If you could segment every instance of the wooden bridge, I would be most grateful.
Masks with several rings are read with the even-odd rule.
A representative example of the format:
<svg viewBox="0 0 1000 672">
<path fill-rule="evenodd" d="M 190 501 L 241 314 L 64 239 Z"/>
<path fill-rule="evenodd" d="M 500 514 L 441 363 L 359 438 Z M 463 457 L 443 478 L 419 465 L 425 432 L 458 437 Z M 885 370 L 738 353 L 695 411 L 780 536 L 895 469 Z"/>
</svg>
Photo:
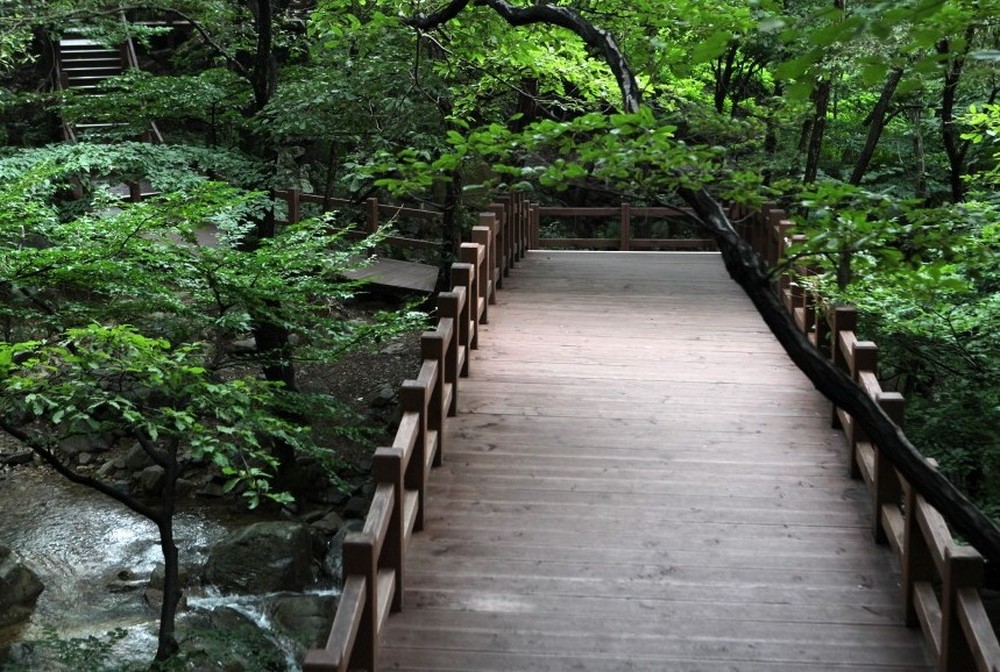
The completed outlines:
<svg viewBox="0 0 1000 672">
<path fill-rule="evenodd" d="M 498 213 L 486 214 L 453 270 L 454 291 L 441 294 L 439 326 L 422 337 L 425 359 L 419 378 L 402 385 L 403 421 L 392 447 L 379 449 L 374 462 L 378 488 L 364 528 L 344 544 L 344 592 L 326 648 L 308 652 L 306 672 L 351 669 L 545 671 L 578 670 L 733 671 L 999 669 L 1000 648 L 981 604 L 982 557 L 953 542 L 942 517 L 911 489 L 847 421 L 849 437 L 831 428 L 831 409 L 788 359 L 726 273 L 717 254 L 527 251 L 531 224 L 508 215 L 521 207 L 512 197 Z M 848 350 L 839 356 L 860 380 L 863 346 L 850 331 L 833 335 Z"/>
</svg>

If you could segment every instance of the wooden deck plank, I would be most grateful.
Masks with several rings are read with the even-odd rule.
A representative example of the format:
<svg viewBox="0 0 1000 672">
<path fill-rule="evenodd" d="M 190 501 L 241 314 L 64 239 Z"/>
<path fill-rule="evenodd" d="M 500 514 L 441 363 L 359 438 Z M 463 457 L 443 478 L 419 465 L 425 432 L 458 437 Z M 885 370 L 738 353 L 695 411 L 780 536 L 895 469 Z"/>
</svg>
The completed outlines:
<svg viewBox="0 0 1000 672">
<path fill-rule="evenodd" d="M 601 670 L 788 672 L 792 670 L 930 670 L 920 633 L 903 627 L 897 568 L 889 552 L 871 544 L 868 497 L 860 483 L 848 479 L 844 439 L 829 428 L 829 407 L 787 359 L 751 307 L 726 276 L 716 254 L 532 252 L 510 276 L 480 335 L 481 349 L 472 353 L 471 377 L 459 387 L 459 416 L 448 421 L 446 463 L 431 475 L 425 531 L 413 537 L 407 562 L 406 609 L 388 620 L 382 667 L 401 670 Z"/>
</svg>

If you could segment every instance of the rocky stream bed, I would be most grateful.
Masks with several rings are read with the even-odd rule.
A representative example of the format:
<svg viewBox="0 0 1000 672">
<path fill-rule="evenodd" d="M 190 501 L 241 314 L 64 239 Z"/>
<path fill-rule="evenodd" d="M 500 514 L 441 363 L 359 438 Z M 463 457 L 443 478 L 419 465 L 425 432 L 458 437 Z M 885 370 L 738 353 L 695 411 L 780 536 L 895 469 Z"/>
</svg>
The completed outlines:
<svg viewBox="0 0 1000 672">
<path fill-rule="evenodd" d="M 342 475 L 348 488 L 341 490 L 306 463 L 309 494 L 291 506 L 252 512 L 222 492 L 223 479 L 210 465 L 188 464 L 180 484 L 183 497 L 174 523 L 185 592 L 177 627 L 187 670 L 223 670 L 235 672 L 298 670 L 304 649 L 324 642 L 336 606 L 340 569 L 340 542 L 347 531 L 360 525 L 371 495 L 370 448 L 346 443 L 336 446 L 349 465 Z M 162 584 L 162 559 L 156 526 L 109 498 L 63 479 L 14 442 L 0 442 L 0 670 L 18 672 L 30 670 L 135 670 L 147 668 L 154 651 Z M 420 342 L 414 333 L 383 344 L 377 352 L 352 354 L 334 366 L 302 369 L 299 382 L 305 390 L 329 392 L 352 404 L 375 431 L 375 445 L 385 443 L 396 423 L 396 392 L 402 380 L 417 374 Z M 162 475 L 139 450 L 106 450 L 91 440 L 63 446 L 82 469 L 133 493 L 155 498 Z"/>
</svg>

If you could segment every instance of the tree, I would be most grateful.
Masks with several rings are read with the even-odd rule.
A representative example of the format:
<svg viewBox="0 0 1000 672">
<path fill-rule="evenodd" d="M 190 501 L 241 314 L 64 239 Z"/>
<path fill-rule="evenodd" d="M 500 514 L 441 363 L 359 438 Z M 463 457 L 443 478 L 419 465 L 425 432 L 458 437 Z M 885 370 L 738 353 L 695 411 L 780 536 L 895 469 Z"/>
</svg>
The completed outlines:
<svg viewBox="0 0 1000 672">
<path fill-rule="evenodd" d="M 322 221 L 307 221 L 288 228 L 249 249 L 242 243 L 250 230 L 246 216 L 270 205 L 258 195 L 206 180 L 186 167 L 197 153 L 127 143 L 113 147 L 77 145 L 29 151 L 0 162 L 0 291 L 3 295 L 0 317 L 4 335 L 0 350 L 0 430 L 26 445 L 63 476 L 107 495 L 154 522 L 159 530 L 166 570 L 157 661 L 175 654 L 174 621 L 180 593 L 177 550 L 172 529 L 177 480 L 192 461 L 214 463 L 228 480 L 226 489 L 242 491 L 252 507 L 264 499 L 287 503 L 292 496 L 273 485 L 273 475 L 280 466 L 272 446 L 278 443 L 336 466 L 338 456 L 315 443 L 305 418 L 342 417 L 336 400 L 320 395 L 302 395 L 282 384 L 257 378 L 268 365 L 267 351 L 247 359 L 232 346 L 252 329 L 253 315 L 263 315 L 302 337 L 296 357 L 328 362 L 349 349 L 400 329 L 404 324 L 393 316 L 374 323 L 353 323 L 340 317 L 335 309 L 357 286 L 342 276 L 362 258 L 367 242 L 349 243 Z M 86 166 L 107 178 L 144 151 L 162 160 L 163 184 L 174 186 L 156 198 L 131 205 L 97 188 L 90 208 L 82 214 L 59 213 L 58 193 Z M 61 446 L 74 439 L 100 441 L 112 448 L 138 446 L 163 473 L 158 500 L 150 503 L 80 470 Z M 284 297 L 279 305 L 271 299 L 278 292 Z"/>
</svg>

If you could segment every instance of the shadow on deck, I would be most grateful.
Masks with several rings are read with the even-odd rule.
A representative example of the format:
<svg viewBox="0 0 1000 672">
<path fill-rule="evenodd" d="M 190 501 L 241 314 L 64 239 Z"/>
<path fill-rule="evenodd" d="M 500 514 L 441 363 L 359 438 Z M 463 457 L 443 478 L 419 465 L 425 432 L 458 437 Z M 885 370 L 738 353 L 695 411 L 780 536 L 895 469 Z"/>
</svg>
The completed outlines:
<svg viewBox="0 0 1000 672">
<path fill-rule="evenodd" d="M 471 376 L 463 382 L 456 416 L 446 425 L 444 463 L 428 480 L 424 531 L 411 539 L 405 562 L 405 609 L 388 620 L 382 635 L 381 668 L 405 670 L 614 670 L 687 671 L 930 670 L 921 634 L 903 625 L 897 564 L 888 550 L 871 544 L 870 503 L 863 483 L 849 479 L 844 437 L 830 428 L 830 406 L 787 358 L 714 254 L 531 252 L 505 284 L 499 307 L 479 330 L 484 347 L 471 353 Z"/>
</svg>

